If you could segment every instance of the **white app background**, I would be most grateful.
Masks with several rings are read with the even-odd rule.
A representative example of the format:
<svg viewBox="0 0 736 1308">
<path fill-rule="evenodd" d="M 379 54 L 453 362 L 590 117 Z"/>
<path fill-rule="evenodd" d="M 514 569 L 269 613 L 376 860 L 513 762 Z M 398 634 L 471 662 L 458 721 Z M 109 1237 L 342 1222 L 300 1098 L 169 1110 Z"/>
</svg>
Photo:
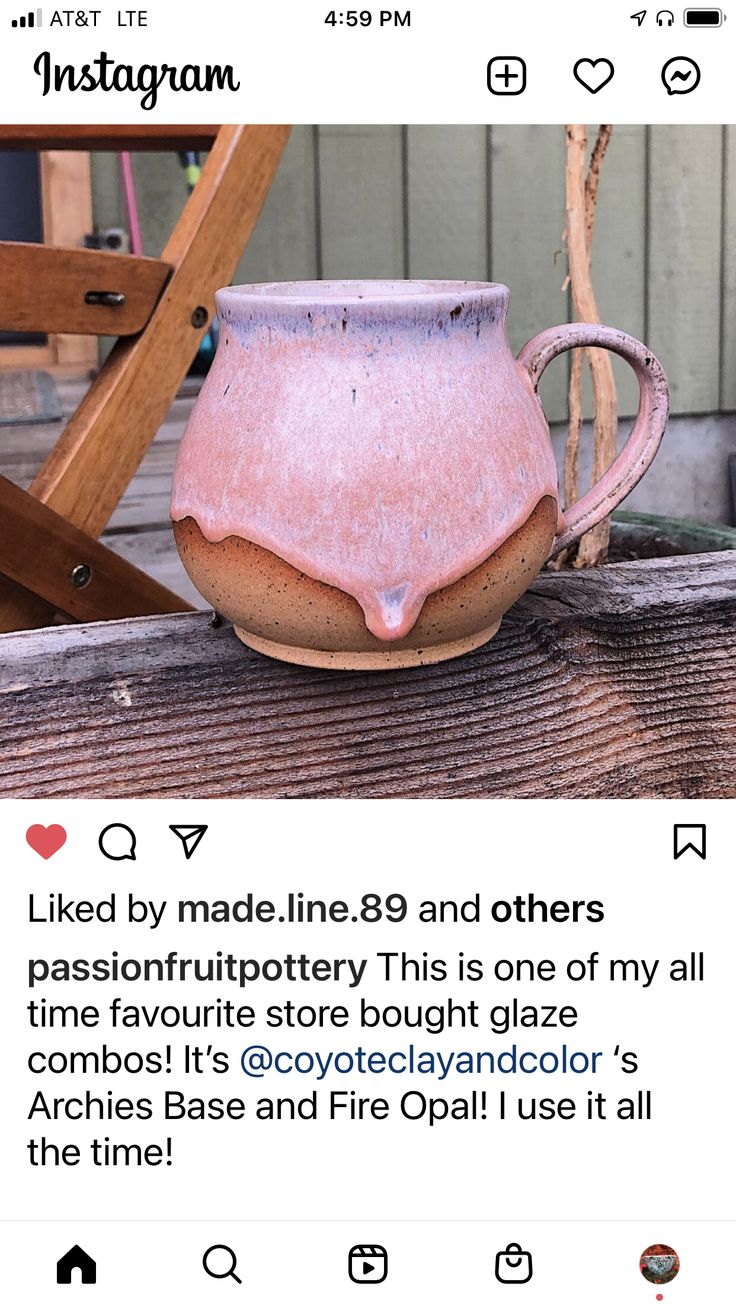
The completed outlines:
<svg viewBox="0 0 736 1308">
<path fill-rule="evenodd" d="M 205 1248 L 223 1242 L 236 1252 L 242 1284 L 279 1302 L 280 1284 L 332 1303 L 369 1290 L 347 1279 L 348 1250 L 355 1244 L 387 1246 L 390 1266 L 380 1292 L 388 1303 L 424 1286 L 430 1295 L 494 1281 L 495 1254 L 514 1241 L 534 1255 L 534 1275 L 523 1290 L 528 1302 L 548 1302 L 553 1285 L 573 1304 L 586 1302 L 592 1280 L 579 1267 L 601 1267 L 600 1244 L 606 1245 L 604 1285 L 595 1285 L 600 1303 L 656 1291 L 637 1272 L 641 1250 L 660 1241 L 678 1248 L 683 1270 L 663 1294 L 684 1304 L 722 1283 L 709 1254 L 734 1206 L 730 1184 L 732 1052 L 723 1039 L 732 984 L 727 936 L 734 898 L 725 806 L 717 804 L 371 803 L 280 804 L 257 803 L 7 804 L 3 816 L 11 866 L 3 944 L 3 1026 L 12 1055 L 4 1101 L 5 1239 L 28 1252 L 42 1303 L 56 1258 L 72 1243 L 94 1246 L 106 1303 L 127 1302 L 137 1286 L 174 1284 L 182 1303 L 239 1290 L 233 1278 L 207 1279 L 200 1264 Z M 277 971 L 287 956 L 305 960 L 310 979 L 227 983 L 61 982 L 27 989 L 28 959 L 107 959 L 238 957 Z M 157 1005 L 185 1007 L 190 1017 L 220 999 L 252 1007 L 261 1016 L 247 1029 L 28 1030 L 28 1000 L 105 1007 L 116 997 L 153 1015 Z M 230 905 L 251 895 L 284 908 L 289 894 L 345 903 L 356 913 L 363 895 L 405 895 L 409 912 L 404 923 L 178 923 L 178 900 Z M 410 1048 L 438 1059 L 475 1051 L 530 1051 L 596 1072 L 360 1072 L 348 1059 Z M 123 1052 L 169 1049 L 171 1072 L 77 1076 L 29 1073 L 25 1064 L 32 1052 L 100 1049 Z M 128 897 L 168 904 L 159 924 L 27 922 L 30 891 L 39 910 L 58 898 L 116 903 L 120 920 Z M 48 1102 L 90 1091 L 103 1103 L 148 1096 L 157 1108 L 153 1120 L 28 1120 L 29 1106 L 40 1089 Z M 529 901 L 603 904 L 604 921 L 492 922 L 488 907 L 520 897 L 524 914 Z M 242 1074 L 239 1057 L 252 1044 L 286 1057 L 341 1054 L 348 1072 Z M 561 1008 L 578 1010 L 574 1027 L 490 1032 L 487 1013 L 516 999 L 553 1021 Z M 163 1145 L 165 1158 L 158 1166 L 90 1166 L 91 1140 Z M 130 824 L 137 836 L 135 861 L 108 861 L 97 847 L 98 832 L 111 821 Z M 82 1149 L 78 1166 L 29 1167 L 27 1140 L 42 1137 Z M 449 980 L 385 981 L 376 955 L 406 955 L 406 971 L 445 960 Z M 480 894 L 482 923 L 418 923 L 419 904 L 473 903 Z M 68 843 L 46 862 L 27 847 L 23 834 L 32 821 L 62 823 Z M 673 857 L 673 822 L 708 825 L 708 858 Z M 361 1030 L 356 1024 L 361 999 L 414 1025 Z M 479 1025 L 428 1033 L 438 1015 L 476 1001 Z M 208 830 L 189 861 L 168 823 L 207 823 Z M 262 1014 L 289 1001 L 311 1027 L 268 1029 Z M 458 956 L 482 961 L 487 978 L 473 986 L 452 979 Z M 166 1090 L 185 1096 L 187 1119 L 163 1121 L 159 1110 Z M 301 1103 L 278 1122 L 256 1118 L 258 1100 Z M 245 1102 L 233 1120 L 207 1120 L 208 1100 Z M 639 981 L 608 981 L 612 959 L 639 965 Z M 183 1074 L 183 1045 L 204 1049 L 201 1074 Z M 587 1101 L 605 1095 L 605 1120 L 587 1120 Z M 535 981 L 494 980 L 526 965 L 534 967 Z M 318 960 L 332 976 L 339 961 L 340 981 L 311 979 Z M 231 1070 L 216 1074 L 210 1053 L 225 1051 Z M 621 1055 L 634 1051 L 639 1071 L 625 1075 Z M 348 1027 L 329 1025 L 336 1008 L 350 1011 Z M 569 980 L 565 971 L 587 976 L 593 959 L 598 980 Z M 375 1118 L 370 1104 L 388 1100 L 389 1115 Z M 500 1092 L 505 1091 L 506 1119 L 499 1121 Z M 618 1100 L 633 1105 L 619 1121 Z M 553 964 L 559 980 L 541 980 Z"/>
</svg>

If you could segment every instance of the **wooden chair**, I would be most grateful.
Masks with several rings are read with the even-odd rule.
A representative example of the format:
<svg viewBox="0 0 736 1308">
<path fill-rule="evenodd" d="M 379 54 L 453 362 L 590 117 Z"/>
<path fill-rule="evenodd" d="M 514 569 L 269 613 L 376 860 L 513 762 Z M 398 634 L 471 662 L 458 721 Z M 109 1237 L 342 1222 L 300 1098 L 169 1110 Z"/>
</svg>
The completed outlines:
<svg viewBox="0 0 736 1308">
<path fill-rule="evenodd" d="M 166 415 L 214 314 L 214 290 L 229 281 L 253 230 L 288 137 L 288 126 L 214 126 L 210 127 L 0 127 L 0 149 L 211 150 L 203 171 L 160 260 L 87 250 L 0 242 L 0 331 L 116 335 L 118 342 L 27 492 L 0 476 L 0 633 L 50 624 L 57 612 L 77 622 L 183 611 L 192 606 L 97 541 Z"/>
</svg>

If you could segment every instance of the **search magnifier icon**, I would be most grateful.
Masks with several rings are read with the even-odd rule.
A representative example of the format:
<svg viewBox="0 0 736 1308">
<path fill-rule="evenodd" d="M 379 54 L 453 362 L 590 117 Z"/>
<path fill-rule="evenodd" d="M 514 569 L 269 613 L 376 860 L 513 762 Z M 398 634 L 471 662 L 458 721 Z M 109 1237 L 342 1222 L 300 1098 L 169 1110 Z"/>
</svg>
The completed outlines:
<svg viewBox="0 0 736 1308">
<path fill-rule="evenodd" d="M 207 1274 L 215 1279 L 223 1279 L 231 1277 L 239 1284 L 243 1283 L 236 1273 L 237 1259 L 235 1252 L 227 1245 L 216 1244 L 208 1248 L 205 1252 L 202 1260 L 204 1269 Z"/>
</svg>

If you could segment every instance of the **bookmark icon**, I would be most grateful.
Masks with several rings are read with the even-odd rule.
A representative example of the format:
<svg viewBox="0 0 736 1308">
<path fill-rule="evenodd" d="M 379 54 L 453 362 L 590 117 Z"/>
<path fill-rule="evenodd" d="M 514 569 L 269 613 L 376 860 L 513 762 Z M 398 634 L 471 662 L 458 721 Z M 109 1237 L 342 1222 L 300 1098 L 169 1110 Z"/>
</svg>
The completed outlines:
<svg viewBox="0 0 736 1308">
<path fill-rule="evenodd" d="M 674 824 L 674 860 L 679 859 L 683 854 L 690 852 L 702 859 L 706 860 L 706 824 Z"/>
</svg>

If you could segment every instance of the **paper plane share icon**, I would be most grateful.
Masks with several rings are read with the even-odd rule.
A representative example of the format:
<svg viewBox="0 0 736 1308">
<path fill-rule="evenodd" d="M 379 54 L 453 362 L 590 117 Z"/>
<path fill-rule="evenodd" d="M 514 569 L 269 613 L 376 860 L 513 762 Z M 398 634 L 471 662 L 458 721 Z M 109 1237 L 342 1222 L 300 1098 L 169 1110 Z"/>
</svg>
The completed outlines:
<svg viewBox="0 0 736 1308">
<path fill-rule="evenodd" d="M 200 843 L 204 835 L 208 829 L 208 825 L 170 825 L 169 829 L 181 840 L 183 847 L 185 858 L 190 859 Z"/>
</svg>

